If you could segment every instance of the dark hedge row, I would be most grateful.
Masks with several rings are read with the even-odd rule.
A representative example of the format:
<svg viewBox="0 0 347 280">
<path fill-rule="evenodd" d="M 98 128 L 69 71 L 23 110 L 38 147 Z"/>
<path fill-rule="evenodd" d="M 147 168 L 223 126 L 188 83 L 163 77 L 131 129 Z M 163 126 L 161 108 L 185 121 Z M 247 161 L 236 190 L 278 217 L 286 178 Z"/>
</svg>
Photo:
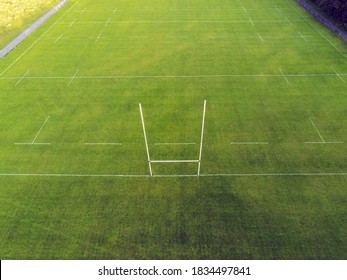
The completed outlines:
<svg viewBox="0 0 347 280">
<path fill-rule="evenodd" d="M 321 9 L 326 14 L 337 22 L 337 23 L 344 24 L 345 27 L 347 27 L 347 1 L 345 0 L 309 0 L 309 2 L 311 2 Z"/>
</svg>

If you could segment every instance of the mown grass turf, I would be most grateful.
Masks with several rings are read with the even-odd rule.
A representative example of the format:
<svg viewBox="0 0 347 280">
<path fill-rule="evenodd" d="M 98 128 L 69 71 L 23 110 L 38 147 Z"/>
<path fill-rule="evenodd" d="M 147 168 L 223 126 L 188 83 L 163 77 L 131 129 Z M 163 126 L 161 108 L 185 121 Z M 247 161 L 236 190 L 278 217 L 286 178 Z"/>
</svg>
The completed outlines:
<svg viewBox="0 0 347 280">
<path fill-rule="evenodd" d="M 346 111 L 347 53 L 346 46 L 316 22 L 293 1 L 280 0 L 246 1 L 116 1 L 82 1 L 72 1 L 0 63 L 0 197 L 1 231 L 0 258 L 5 259 L 346 259 L 346 237 L 347 133 Z M 207 103 L 201 166 L 201 177 L 197 177 L 198 163 L 152 163 L 153 175 L 170 177 L 150 177 L 139 107 L 142 103 L 151 160 L 197 160 L 199 156 L 204 99 Z M 85 143 L 122 143 L 122 145 L 85 145 Z M 50 145 L 18 145 L 14 143 L 50 143 Z M 156 145 L 159 143 L 192 143 L 188 145 Z M 99 177 L 124 175 L 129 177 Z"/>
</svg>

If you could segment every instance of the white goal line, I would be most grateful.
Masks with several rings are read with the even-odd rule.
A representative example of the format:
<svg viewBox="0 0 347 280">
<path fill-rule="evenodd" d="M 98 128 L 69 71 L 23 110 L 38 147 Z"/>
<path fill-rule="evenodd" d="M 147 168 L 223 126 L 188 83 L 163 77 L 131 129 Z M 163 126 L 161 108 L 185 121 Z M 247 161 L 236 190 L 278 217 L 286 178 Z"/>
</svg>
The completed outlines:
<svg viewBox="0 0 347 280">
<path fill-rule="evenodd" d="M 273 77 L 280 77 L 284 78 L 284 75 L 286 78 L 291 77 L 315 78 L 326 77 L 336 77 L 341 78 L 347 75 L 346 73 L 301 73 L 295 74 L 285 73 L 271 74 L 208 74 L 186 75 L 113 75 L 105 76 L 101 75 L 89 76 L 81 76 L 83 75 L 76 76 L 79 71 L 75 71 L 78 72 L 73 75 L 75 76 L 25 76 L 23 79 L 23 76 L 0 76 L 0 80 L 16 80 L 21 79 L 26 80 L 33 79 L 31 80 L 40 79 L 65 79 L 70 81 L 74 79 L 78 80 L 79 79 L 170 79 L 201 78 L 229 78 L 238 77 L 242 78 Z"/>
<path fill-rule="evenodd" d="M 187 174 L 159 175 L 152 175 L 154 176 L 143 174 L 69 174 L 47 173 L 0 173 L 0 177 L 97 177 L 104 178 L 102 177 L 127 178 L 143 178 L 158 177 L 156 178 L 164 177 L 162 178 L 169 177 L 346 177 L 347 173 L 342 172 L 338 173 L 326 173 L 321 173 L 238 173 L 240 174 L 235 173 L 207 174 L 200 174 L 200 176 L 193 174 Z"/>
</svg>

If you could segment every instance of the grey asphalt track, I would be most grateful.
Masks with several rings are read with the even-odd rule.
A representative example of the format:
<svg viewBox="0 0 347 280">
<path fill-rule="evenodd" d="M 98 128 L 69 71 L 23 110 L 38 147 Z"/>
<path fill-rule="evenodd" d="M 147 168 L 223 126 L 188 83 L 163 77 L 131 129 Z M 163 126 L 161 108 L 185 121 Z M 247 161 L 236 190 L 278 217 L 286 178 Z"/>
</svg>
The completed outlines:
<svg viewBox="0 0 347 280">
<path fill-rule="evenodd" d="M 17 37 L 5 47 L 1 50 L 0 51 L 0 59 L 4 58 L 7 55 L 13 50 L 31 34 L 36 30 L 46 21 L 63 7 L 68 1 L 69 0 L 62 0 L 61 2 L 43 16 L 35 22 L 29 27 L 25 30 Z"/>
</svg>

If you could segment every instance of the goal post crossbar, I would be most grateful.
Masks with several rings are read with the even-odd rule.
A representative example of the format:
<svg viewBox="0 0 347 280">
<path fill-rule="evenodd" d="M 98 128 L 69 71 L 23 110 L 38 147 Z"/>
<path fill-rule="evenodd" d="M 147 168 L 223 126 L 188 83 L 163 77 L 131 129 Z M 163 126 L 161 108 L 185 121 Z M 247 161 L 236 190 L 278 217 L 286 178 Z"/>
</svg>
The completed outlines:
<svg viewBox="0 0 347 280">
<path fill-rule="evenodd" d="M 198 160 L 151 160 L 151 163 L 197 163 L 200 161 Z"/>
</svg>

